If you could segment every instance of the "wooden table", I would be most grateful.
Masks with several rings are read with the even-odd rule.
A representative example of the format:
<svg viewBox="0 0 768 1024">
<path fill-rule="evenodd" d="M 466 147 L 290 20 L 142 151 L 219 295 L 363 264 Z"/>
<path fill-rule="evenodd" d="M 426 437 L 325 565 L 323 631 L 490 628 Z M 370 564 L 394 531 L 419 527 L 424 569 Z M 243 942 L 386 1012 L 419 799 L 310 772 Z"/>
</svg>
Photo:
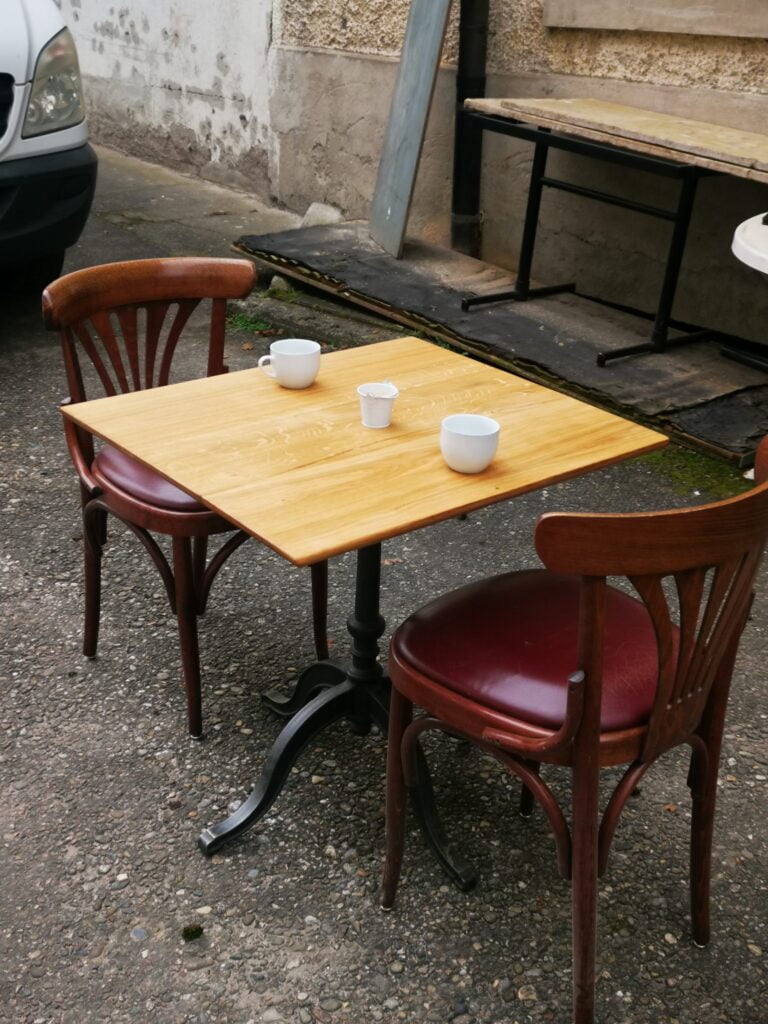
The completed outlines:
<svg viewBox="0 0 768 1024">
<path fill-rule="evenodd" d="M 698 182 L 703 175 L 724 174 L 768 183 L 768 135 L 591 98 L 467 98 L 457 121 L 457 133 L 463 120 L 481 130 L 504 134 L 530 141 L 535 145 L 515 288 L 499 293 L 464 298 L 463 309 L 508 298 L 518 301 L 574 290 L 575 282 L 531 288 L 530 277 L 543 187 L 558 189 L 668 221 L 672 230 L 650 341 L 598 354 L 599 366 L 624 356 L 663 351 L 670 347 L 712 338 L 714 330 L 686 331 L 670 339 L 674 299 Z M 579 183 L 558 179 L 546 173 L 547 153 L 552 148 L 630 167 L 681 181 L 676 208 L 656 206 Z M 461 190 L 476 190 L 477 182 L 459 176 Z M 454 205 L 462 203 L 462 197 L 455 194 Z"/>
<path fill-rule="evenodd" d="M 378 641 L 386 626 L 378 608 L 382 540 L 665 445 L 664 436 L 574 399 L 420 340 L 405 338 L 324 355 L 316 384 L 302 392 L 283 389 L 256 369 L 62 407 L 62 414 L 149 466 L 298 565 L 310 564 L 350 549 L 358 552 L 355 604 L 348 626 L 352 638 L 350 663 L 318 662 L 303 672 L 292 697 L 267 703 L 290 719 L 272 749 L 259 782 L 247 800 L 227 820 L 203 831 L 199 845 L 207 854 L 260 818 L 276 798 L 296 757 L 313 736 L 331 722 L 346 716 L 362 730 L 374 720 L 386 727 L 389 691 L 378 657 Z M 445 465 L 438 449 L 441 418 L 453 412 L 477 412 L 494 416 L 502 426 L 498 453 L 489 470 L 474 477 L 455 473 Z M 378 430 L 361 427 L 356 386 L 366 381 L 391 379 L 400 390 L 390 428 Z M 444 866 L 462 886 L 469 882 L 465 866 L 453 860 L 430 805 L 427 782 L 422 813 L 426 830 Z"/>
</svg>

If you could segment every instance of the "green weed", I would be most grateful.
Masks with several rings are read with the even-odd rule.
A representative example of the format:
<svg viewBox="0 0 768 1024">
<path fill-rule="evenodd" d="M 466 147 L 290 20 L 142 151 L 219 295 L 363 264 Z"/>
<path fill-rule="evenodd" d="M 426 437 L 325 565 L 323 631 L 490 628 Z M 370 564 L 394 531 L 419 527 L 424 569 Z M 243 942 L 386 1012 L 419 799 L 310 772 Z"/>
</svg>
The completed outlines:
<svg viewBox="0 0 768 1024">
<path fill-rule="evenodd" d="M 249 314 L 242 312 L 235 312 L 228 315 L 227 320 L 227 325 L 234 329 L 250 331 L 257 333 L 274 329 L 274 325 L 264 320 L 254 317 Z"/>
</svg>

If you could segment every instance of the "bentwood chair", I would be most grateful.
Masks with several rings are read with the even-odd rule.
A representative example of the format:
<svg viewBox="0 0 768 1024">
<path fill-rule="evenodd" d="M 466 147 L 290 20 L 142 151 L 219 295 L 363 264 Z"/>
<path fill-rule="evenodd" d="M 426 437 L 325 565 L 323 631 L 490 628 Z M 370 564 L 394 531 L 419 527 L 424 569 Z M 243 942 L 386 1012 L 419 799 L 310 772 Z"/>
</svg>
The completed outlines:
<svg viewBox="0 0 768 1024">
<path fill-rule="evenodd" d="M 700 945 L 708 943 L 710 867 L 718 767 L 728 692 L 739 641 L 750 609 L 753 585 L 768 533 L 768 483 L 762 482 L 747 494 L 714 504 L 675 511 L 621 515 L 546 514 L 537 523 L 534 542 L 546 570 L 514 572 L 470 584 L 437 599 L 412 614 L 393 635 L 389 664 L 392 686 L 387 776 L 387 849 L 381 905 L 392 908 L 400 873 L 407 789 L 418 798 L 416 762 L 419 735 L 434 728 L 474 742 L 522 780 L 521 814 L 530 814 L 534 797 L 546 813 L 554 836 L 559 872 L 572 884 L 573 1024 L 591 1024 L 594 1016 L 597 880 L 606 869 L 611 843 L 623 805 L 657 757 L 683 743 L 692 747 L 688 780 L 693 802 L 690 847 L 690 892 L 693 940 Z M 572 786 L 570 823 L 538 770 L 543 763 L 569 768 Z M 627 765 L 599 817 L 599 768 Z M 607 584 L 608 577 L 627 577 L 636 597 Z M 758 481 L 768 473 L 768 448 L 763 441 L 757 468 Z M 413 718 L 413 704 L 427 713 Z"/>
<path fill-rule="evenodd" d="M 246 297 L 254 286 L 255 268 L 250 262 L 235 259 L 167 258 L 113 263 L 77 271 L 52 282 L 43 294 L 43 312 L 46 328 L 60 332 L 69 393 L 66 403 L 82 402 L 95 395 L 86 393 L 86 380 L 95 382 L 95 389 L 110 395 L 168 384 L 174 355 L 195 310 L 200 307 L 208 318 L 208 337 L 201 377 L 225 373 L 224 348 L 227 300 Z M 83 521 L 85 572 L 85 621 L 83 653 L 90 658 L 96 655 L 100 615 L 101 565 L 108 512 L 124 523 L 143 544 L 161 575 L 172 611 L 177 615 L 190 735 L 198 738 L 202 732 L 201 691 L 197 620 L 204 612 L 211 584 L 227 559 L 249 536 L 131 457 L 107 444 L 97 447 L 91 434 L 65 419 L 66 442 L 80 481 Z M 312 566 L 313 626 L 318 659 L 326 658 L 327 562 Z M 231 534 L 208 562 L 208 537 L 215 534 Z M 172 567 L 152 533 L 171 537 Z"/>
</svg>

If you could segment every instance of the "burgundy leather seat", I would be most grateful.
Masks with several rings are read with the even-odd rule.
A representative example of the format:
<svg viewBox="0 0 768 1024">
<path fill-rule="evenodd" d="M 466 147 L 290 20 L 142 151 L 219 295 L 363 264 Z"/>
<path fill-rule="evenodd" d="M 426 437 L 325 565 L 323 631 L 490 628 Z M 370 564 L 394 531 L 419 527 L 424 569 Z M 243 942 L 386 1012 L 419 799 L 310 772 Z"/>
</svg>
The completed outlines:
<svg viewBox="0 0 768 1024">
<path fill-rule="evenodd" d="M 153 506 L 180 512 L 200 512 L 209 510 L 194 498 L 133 458 L 109 445 L 103 447 L 95 457 L 93 465 L 96 472 L 121 490 L 125 491 L 133 497 Z"/>
<path fill-rule="evenodd" d="M 536 570 L 501 575 L 464 586 L 429 603 L 408 618 L 393 637 L 393 647 L 399 657 L 435 681 L 482 704 L 541 726 L 557 728 L 564 718 L 568 677 L 577 667 L 579 578 Z M 601 729 L 608 732 L 640 725 L 647 720 L 654 702 L 658 670 L 656 640 L 647 611 L 641 602 L 611 587 L 607 596 Z"/>
</svg>

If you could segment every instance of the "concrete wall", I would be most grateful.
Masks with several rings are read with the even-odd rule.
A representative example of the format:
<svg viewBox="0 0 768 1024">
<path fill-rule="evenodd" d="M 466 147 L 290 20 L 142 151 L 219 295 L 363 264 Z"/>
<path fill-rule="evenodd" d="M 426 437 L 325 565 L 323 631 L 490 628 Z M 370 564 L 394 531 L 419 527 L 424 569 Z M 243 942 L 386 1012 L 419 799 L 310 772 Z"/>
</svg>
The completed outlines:
<svg viewBox="0 0 768 1024">
<path fill-rule="evenodd" d="M 348 31 L 331 46 L 293 44 L 303 22 L 312 23 L 323 6 L 310 3 L 284 8 L 271 0 L 227 0 L 227 4 L 205 4 L 197 0 L 128 0 L 111 6 L 100 0 L 57 0 L 76 38 L 87 91 L 90 127 L 94 139 L 136 155 L 251 191 L 302 213 L 315 200 L 339 206 L 348 217 L 367 217 L 405 22 L 406 8 L 393 21 L 383 0 L 346 3 L 340 18 Z M 421 234 L 444 237 L 450 200 L 448 175 L 452 110 L 451 86 L 446 79 L 433 113 L 434 129 L 425 154 L 413 226 Z M 380 17 L 389 24 L 389 55 L 379 35 Z M 380 53 L 366 52 L 366 38 L 376 38 Z"/>
<path fill-rule="evenodd" d="M 128 0 L 110 7 L 101 0 L 59 0 L 79 43 L 94 136 L 129 152 L 253 191 L 301 213 L 315 200 L 337 205 L 350 219 L 367 217 L 408 9 L 408 0 L 231 0 L 215 5 L 193 0 Z M 763 38 L 672 34 L 666 31 L 636 31 L 543 27 L 567 7 L 567 0 L 491 0 L 488 95 L 554 96 L 589 95 L 762 131 L 768 121 L 768 48 Z M 546 193 L 533 274 L 544 281 L 570 279 L 578 267 L 578 290 L 649 310 L 654 306 L 670 228 L 661 222 L 559 193 Z M 767 287 L 729 255 L 730 237 L 738 221 L 768 208 L 768 187 L 726 178 L 703 181 L 675 309 L 676 316 L 765 340 L 768 336 Z M 453 87 L 458 4 L 455 0 L 417 185 L 409 231 L 445 245 L 449 238 Z M 503 266 L 515 266 L 531 153 L 531 146 L 489 136 L 484 152 L 484 258 Z M 619 191 L 627 189 L 653 203 L 673 203 L 675 194 L 665 184 L 578 158 L 553 155 L 552 172 Z M 625 0 L 606 0 L 592 7 L 609 19 L 626 10 Z M 733 2 L 753 11 L 743 0 L 719 0 L 726 13 Z"/>
<path fill-rule="evenodd" d="M 59 0 L 62 11 L 76 38 L 87 91 L 89 117 L 93 137 L 122 150 L 268 196 L 270 189 L 270 110 L 268 76 L 272 7 L 271 0 L 226 0 L 225 4 L 202 3 L 195 0 L 124 0 L 113 5 L 100 0 Z"/>
</svg>

